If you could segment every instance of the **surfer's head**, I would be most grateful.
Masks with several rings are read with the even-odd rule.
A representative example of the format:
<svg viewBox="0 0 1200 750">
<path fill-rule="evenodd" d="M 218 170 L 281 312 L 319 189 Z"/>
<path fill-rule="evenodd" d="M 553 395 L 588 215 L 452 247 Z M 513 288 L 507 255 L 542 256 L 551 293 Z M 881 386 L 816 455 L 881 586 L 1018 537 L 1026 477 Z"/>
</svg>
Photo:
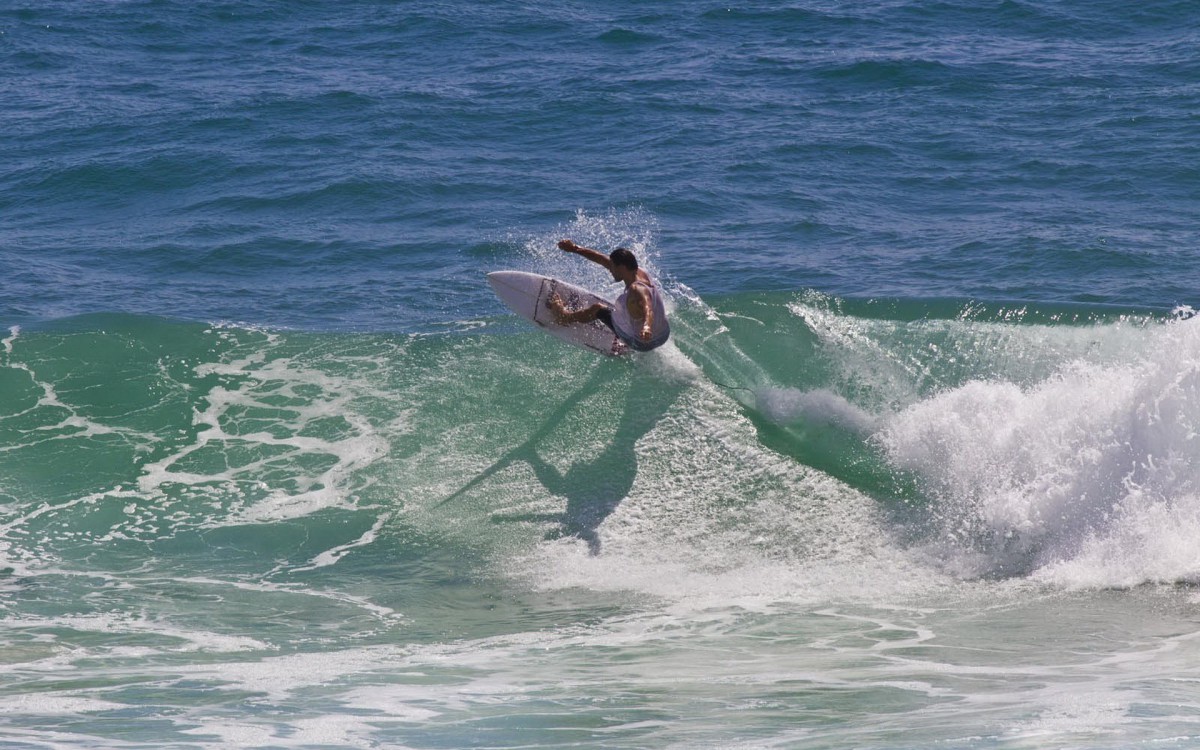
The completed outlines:
<svg viewBox="0 0 1200 750">
<path fill-rule="evenodd" d="M 609 258 L 613 265 L 627 268 L 635 273 L 638 271 L 638 263 L 633 253 L 625 247 L 618 247 L 610 253 Z"/>
</svg>

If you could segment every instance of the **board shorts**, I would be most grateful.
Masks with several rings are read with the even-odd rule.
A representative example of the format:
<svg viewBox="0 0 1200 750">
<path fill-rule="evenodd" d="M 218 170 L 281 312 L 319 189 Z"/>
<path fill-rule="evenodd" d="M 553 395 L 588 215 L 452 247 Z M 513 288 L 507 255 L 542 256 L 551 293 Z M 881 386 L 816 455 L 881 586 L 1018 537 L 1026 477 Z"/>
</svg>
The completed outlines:
<svg viewBox="0 0 1200 750">
<path fill-rule="evenodd" d="M 605 324 L 619 339 L 633 350 L 641 352 L 651 351 L 665 344 L 669 337 L 669 329 L 656 339 L 645 341 L 635 336 L 631 336 L 617 328 L 613 320 L 613 310 L 609 307 L 604 307 L 596 314 L 596 319 Z"/>
</svg>

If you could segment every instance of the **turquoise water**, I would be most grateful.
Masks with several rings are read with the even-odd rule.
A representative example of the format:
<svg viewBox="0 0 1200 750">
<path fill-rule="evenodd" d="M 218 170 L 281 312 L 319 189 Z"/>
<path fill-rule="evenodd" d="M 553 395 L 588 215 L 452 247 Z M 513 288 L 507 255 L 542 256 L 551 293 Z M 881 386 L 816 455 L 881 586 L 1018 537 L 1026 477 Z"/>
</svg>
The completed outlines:
<svg viewBox="0 0 1200 750">
<path fill-rule="evenodd" d="M 1110 748 L 1199 746 L 1200 326 L 1195 318 L 1197 19 L 1189 4 L 893 2 L 860 4 L 442 4 L 146 2 L 0 6 L 0 63 L 8 83 L 0 127 L 0 587 L 0 746 L 16 748 L 446 748 L 483 747 Z M 650 354 L 614 360 L 566 346 L 507 313 L 483 280 L 501 267 L 545 273 L 612 294 L 607 274 L 553 248 L 564 235 L 594 247 L 632 246 L 671 295 L 672 343 Z"/>
</svg>

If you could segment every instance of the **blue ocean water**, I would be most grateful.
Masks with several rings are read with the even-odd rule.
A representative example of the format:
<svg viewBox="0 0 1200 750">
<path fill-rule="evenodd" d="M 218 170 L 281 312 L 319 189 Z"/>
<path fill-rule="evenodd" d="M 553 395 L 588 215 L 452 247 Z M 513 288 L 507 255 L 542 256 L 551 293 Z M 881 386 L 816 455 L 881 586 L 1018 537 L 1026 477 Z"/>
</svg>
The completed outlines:
<svg viewBox="0 0 1200 750">
<path fill-rule="evenodd" d="M 0 746 L 18 748 L 646 747 L 973 748 L 1200 746 L 1200 555 L 1200 325 L 1192 315 L 1200 269 L 1200 19 L 1192 2 L 894 0 L 716 5 L 689 3 L 80 2 L 0 4 Z M 554 248 L 562 236 L 599 248 L 630 246 L 670 293 L 673 341 L 651 354 L 611 360 L 565 346 L 506 312 L 483 279 L 503 267 L 554 275 L 612 295 L 606 273 Z"/>
</svg>

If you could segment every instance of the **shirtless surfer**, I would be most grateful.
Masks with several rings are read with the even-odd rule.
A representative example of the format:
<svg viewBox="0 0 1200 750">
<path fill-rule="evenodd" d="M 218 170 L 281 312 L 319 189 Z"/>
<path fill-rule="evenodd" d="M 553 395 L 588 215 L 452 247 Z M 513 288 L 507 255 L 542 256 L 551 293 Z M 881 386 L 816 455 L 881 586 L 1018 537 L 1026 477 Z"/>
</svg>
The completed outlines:
<svg viewBox="0 0 1200 750">
<path fill-rule="evenodd" d="M 568 238 L 557 243 L 561 250 L 579 255 L 608 269 L 614 279 L 625 283 L 625 289 L 613 306 L 600 303 L 575 311 L 568 311 L 557 292 L 549 297 L 547 304 L 560 324 L 583 323 L 599 320 L 612 329 L 616 336 L 631 348 L 638 351 L 649 351 L 662 345 L 668 340 L 670 332 L 662 296 L 657 282 L 644 270 L 640 269 L 633 253 L 625 248 L 618 248 L 606 255 L 596 250 L 578 245 Z"/>
</svg>

